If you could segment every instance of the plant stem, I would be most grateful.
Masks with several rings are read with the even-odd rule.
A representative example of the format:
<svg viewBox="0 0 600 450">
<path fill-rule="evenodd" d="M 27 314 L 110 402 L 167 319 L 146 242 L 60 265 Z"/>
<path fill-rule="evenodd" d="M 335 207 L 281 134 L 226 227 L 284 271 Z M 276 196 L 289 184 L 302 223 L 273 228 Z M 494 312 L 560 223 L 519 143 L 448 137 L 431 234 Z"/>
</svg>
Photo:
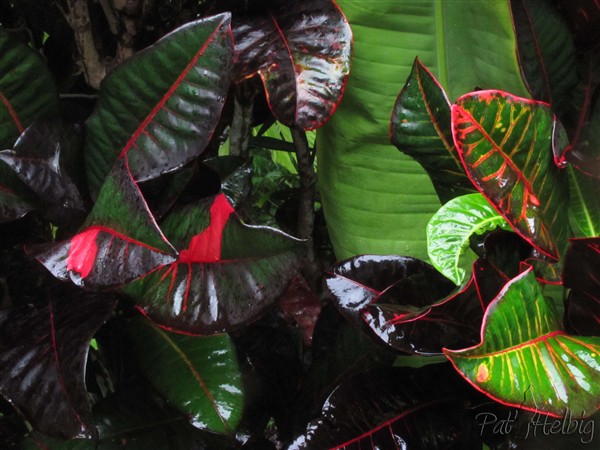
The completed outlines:
<svg viewBox="0 0 600 450">
<path fill-rule="evenodd" d="M 92 30 L 87 0 L 67 0 L 68 9 L 65 16 L 74 33 L 76 45 L 81 57 L 80 60 L 86 82 L 93 88 L 98 89 L 102 80 L 106 73 L 106 67 L 102 62 L 95 46 Z"/>
<path fill-rule="evenodd" d="M 230 154 L 243 157 L 247 159 L 249 155 L 249 142 L 253 113 L 253 106 L 256 92 L 252 87 L 245 84 L 241 84 L 234 87 L 234 113 L 229 136 L 230 140 Z"/>
<path fill-rule="evenodd" d="M 296 151 L 301 186 L 298 213 L 297 228 L 297 234 L 299 238 L 307 240 L 308 248 L 306 262 L 303 270 L 305 277 L 313 289 L 317 287 L 320 271 L 316 261 L 313 238 L 312 237 L 314 226 L 315 215 L 314 210 L 314 204 L 316 181 L 316 176 L 313 163 L 315 159 L 309 147 L 305 132 L 302 130 L 291 128 L 292 136 Z"/>
</svg>

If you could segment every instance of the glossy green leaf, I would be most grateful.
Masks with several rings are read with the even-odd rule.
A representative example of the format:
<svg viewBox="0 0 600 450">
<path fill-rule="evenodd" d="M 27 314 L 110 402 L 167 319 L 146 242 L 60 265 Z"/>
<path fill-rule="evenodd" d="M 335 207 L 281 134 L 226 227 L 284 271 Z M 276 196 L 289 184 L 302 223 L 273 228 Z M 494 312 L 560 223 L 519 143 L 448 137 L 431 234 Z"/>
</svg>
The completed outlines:
<svg viewBox="0 0 600 450">
<path fill-rule="evenodd" d="M 237 329 L 259 318 L 283 294 L 300 267 L 304 252 L 303 242 L 270 227 L 243 225 L 222 193 L 215 197 L 191 204 L 172 212 L 162 224 L 162 228 L 176 248 L 180 249 L 178 260 L 164 266 L 126 287 L 125 292 L 134 299 L 142 311 L 161 325 L 183 332 L 198 334 L 212 334 Z"/>
<path fill-rule="evenodd" d="M 400 93 L 393 110 L 390 129 L 392 142 L 399 150 L 415 159 L 427 172 L 433 184 L 440 201 L 444 203 L 457 196 L 474 192 L 475 189 L 464 172 L 452 138 L 450 104 L 443 89 L 432 74 L 417 58 L 405 85 Z"/>
<path fill-rule="evenodd" d="M 578 81 L 575 46 L 568 26 L 555 7 L 551 2 L 543 0 L 510 0 L 517 38 L 519 61 L 527 84 L 534 99 L 548 102 L 555 111 L 560 111 L 571 98 L 575 87 Z"/>
<path fill-rule="evenodd" d="M 510 281 L 487 309 L 482 327 L 481 343 L 473 347 L 456 351 L 445 350 L 446 355 L 458 371 L 477 389 L 504 404 L 559 417 L 571 413 L 576 417 L 590 416 L 600 408 L 600 337 L 568 336 L 561 328 L 559 317 L 552 303 L 544 297 L 531 269 Z"/>
<path fill-rule="evenodd" d="M 396 98 L 408 77 L 416 55 L 427 66 L 445 88 L 451 101 L 459 95 L 470 91 L 477 86 L 483 88 L 502 88 L 525 96 L 527 91 L 522 83 L 515 53 L 515 40 L 507 2 L 441 1 L 434 0 L 410 1 L 368 2 L 361 0 L 339 0 L 338 4 L 351 24 L 355 42 L 352 66 L 344 98 L 330 121 L 318 131 L 318 174 L 324 211 L 337 259 L 344 259 L 357 254 L 406 254 L 423 259 L 427 258 L 425 230 L 428 220 L 439 207 L 439 202 L 428 177 L 416 161 L 398 152 L 389 142 L 389 122 Z"/>
<path fill-rule="evenodd" d="M 478 189 L 506 219 L 518 233 L 540 251 L 556 260 L 564 250 L 569 231 L 568 217 L 566 213 L 569 201 L 567 173 L 558 168 L 555 164 L 553 148 L 553 133 L 560 125 L 547 104 L 517 97 L 500 91 L 491 90 L 471 93 L 461 97 L 452 108 L 452 123 L 455 142 L 465 170 Z"/>
<path fill-rule="evenodd" d="M 5 29 L 0 26 L 0 150 L 11 148 L 18 137 L 35 119 L 58 113 L 58 94 L 52 77 L 42 57 L 33 49 L 10 35 Z"/>
<path fill-rule="evenodd" d="M 141 51 L 110 73 L 102 82 L 97 109 L 89 120 L 85 154 L 88 181 L 93 192 L 97 192 L 116 159 L 125 156 L 136 181 L 143 181 L 180 167 L 203 152 L 211 137 L 219 117 L 229 87 L 233 48 L 229 14 L 222 14 L 189 23 L 168 34 L 152 46 Z"/>
<path fill-rule="evenodd" d="M 460 264 L 460 258 L 468 247 L 470 237 L 474 234 L 481 234 L 499 227 L 506 230 L 511 231 L 511 227 L 501 215 L 496 212 L 483 195 L 476 193 L 454 198 L 441 207 L 431 219 L 427 226 L 427 240 L 428 254 L 433 266 L 457 285 L 461 284 L 470 265 Z"/>
<path fill-rule="evenodd" d="M 244 396 L 235 348 L 228 335 L 219 335 L 207 337 L 188 336 L 169 332 L 160 328 L 145 318 L 130 323 L 131 336 L 144 374 L 157 390 L 163 396 L 174 406 L 189 417 L 191 424 L 198 428 L 219 433 L 233 434 L 240 420 L 243 408 Z"/>
</svg>

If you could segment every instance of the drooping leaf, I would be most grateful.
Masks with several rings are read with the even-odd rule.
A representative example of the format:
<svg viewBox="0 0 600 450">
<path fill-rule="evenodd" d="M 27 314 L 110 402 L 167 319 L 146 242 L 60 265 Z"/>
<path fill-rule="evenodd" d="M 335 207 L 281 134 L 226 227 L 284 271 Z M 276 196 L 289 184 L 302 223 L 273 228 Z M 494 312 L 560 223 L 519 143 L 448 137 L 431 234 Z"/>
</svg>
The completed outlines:
<svg viewBox="0 0 600 450">
<path fill-rule="evenodd" d="M 177 248 L 181 249 L 178 260 L 155 271 L 125 288 L 125 292 L 134 299 L 142 311 L 162 326 L 185 332 L 197 334 L 211 334 L 236 329 L 260 317 L 284 292 L 299 268 L 303 255 L 303 242 L 271 228 L 245 225 L 239 221 L 224 194 L 220 194 L 216 197 L 189 205 L 171 213 L 162 225 L 163 230 Z"/>
<path fill-rule="evenodd" d="M 434 281 L 426 278 L 417 281 L 412 279 L 408 282 L 398 282 L 381 293 L 374 302 L 365 307 L 363 317 L 370 328 L 381 340 L 395 349 L 414 354 L 422 354 L 429 355 L 442 353 L 442 348 L 462 348 L 476 343 L 482 318 L 487 306 L 505 284 L 506 278 L 483 260 L 479 260 L 474 263 L 472 276 L 466 285 L 444 298 L 429 298 L 420 294 L 426 289 L 426 284 Z"/>
<path fill-rule="evenodd" d="M 397 350 L 414 354 L 439 354 L 444 346 L 461 347 L 462 343 L 477 342 L 477 334 L 486 306 L 506 282 L 506 277 L 496 269 L 482 260 L 474 265 L 474 275 L 467 285 L 452 293 L 453 285 L 432 267 L 422 261 L 410 258 L 392 257 L 360 256 L 339 264 L 328 276 L 327 285 L 335 304 L 351 323 L 364 330 L 370 330 L 369 336 L 384 343 Z"/>
<path fill-rule="evenodd" d="M 289 450 L 312 449 L 333 449 L 464 448 L 478 448 L 478 430 L 473 429 L 469 422 L 474 420 L 463 407 L 461 380 L 445 365 L 430 365 L 421 369 L 395 368 L 373 370 L 357 376 L 339 386 L 327 399 L 319 417 L 309 423 L 305 434 L 296 438 L 290 446 Z"/>
<path fill-rule="evenodd" d="M 258 74 L 264 85 L 270 109 L 278 120 L 287 125 L 307 130 L 318 128 L 332 115 L 341 99 L 349 70 L 352 47 L 352 32 L 344 16 L 333 0 L 306 0 L 292 4 L 282 0 L 271 0 L 260 5 L 260 11 L 236 18 L 234 29 L 236 64 L 236 78 L 240 80 Z"/>
<path fill-rule="evenodd" d="M 353 29 L 355 41 L 351 72 L 343 100 L 329 122 L 318 131 L 318 175 L 324 213 L 337 259 L 345 259 L 358 254 L 393 254 L 406 255 L 427 259 L 425 226 L 440 205 L 429 178 L 417 162 L 397 151 L 389 141 L 389 120 L 396 98 L 408 77 L 416 55 L 427 66 L 445 88 L 451 100 L 477 86 L 484 88 L 501 88 L 519 95 L 528 95 L 522 82 L 515 54 L 515 42 L 508 2 L 465 2 L 426 0 L 413 1 L 367 2 L 363 0 L 337 0 Z"/>
<path fill-rule="evenodd" d="M 571 239 L 569 247 L 565 256 L 563 280 L 564 286 L 571 289 L 566 308 L 566 321 L 569 328 L 580 334 L 594 336 L 600 335 L 600 280 L 598 280 L 598 274 L 600 270 L 600 237 L 584 239 Z"/>
<path fill-rule="evenodd" d="M 552 143 L 553 131 L 560 126 L 547 104 L 521 98 L 499 91 L 479 91 L 460 97 L 452 108 L 452 121 L 454 137 L 465 170 L 478 189 L 506 219 L 516 231 L 541 252 L 556 260 L 563 251 L 568 234 L 568 219 L 564 213 L 568 204 L 568 176 L 554 164 Z"/>
<path fill-rule="evenodd" d="M 572 336 L 566 334 L 561 328 L 558 316 L 552 303 L 545 299 L 531 268 L 510 281 L 486 311 L 482 327 L 480 344 L 470 348 L 454 351 L 444 349 L 445 354 L 463 377 L 477 389 L 494 399 L 504 404 L 557 417 L 563 417 L 570 411 L 576 417 L 590 416 L 600 408 L 600 338 Z"/>
<path fill-rule="evenodd" d="M 555 111 L 561 111 L 572 94 L 577 81 L 576 53 L 572 37 L 568 27 L 554 6 L 550 2 L 542 0 L 511 0 L 510 4 L 516 32 L 519 58 L 520 64 L 525 80 L 534 99 L 547 102 L 552 106 Z"/>
<path fill-rule="evenodd" d="M 374 302 L 379 295 L 387 289 L 399 282 L 411 283 L 413 279 L 418 283 L 424 279 L 430 280 L 424 291 L 420 293 L 420 299 L 429 298 L 433 301 L 443 298 L 449 294 L 454 288 L 453 284 L 428 264 L 415 258 L 398 256 L 363 255 L 346 260 L 335 265 L 331 271 L 327 274 L 326 283 L 334 303 L 349 321 L 359 328 L 364 327 L 361 314 L 368 305 Z"/>
<path fill-rule="evenodd" d="M 58 95 L 53 79 L 42 58 L 35 50 L 11 36 L 4 28 L 0 26 L 0 90 L 0 150 L 11 148 L 21 133 L 36 119 L 52 115 L 58 113 Z"/>
<path fill-rule="evenodd" d="M 91 421 L 91 410 L 84 380 L 87 355 L 91 339 L 98 329 L 109 317 L 115 305 L 114 299 L 104 296 L 93 296 L 68 291 L 62 295 L 58 295 L 44 303 L 0 311 L 0 392 L 38 430 L 51 435 L 69 438 L 76 436 L 90 436 L 95 434 Z"/>
<path fill-rule="evenodd" d="M 463 169 L 452 138 L 450 104 L 443 89 L 433 75 L 417 58 L 405 85 L 397 98 L 392 115 L 390 132 L 392 142 L 399 150 L 415 159 L 427 172 L 432 181 L 441 203 L 446 203 L 454 197 L 470 193 L 475 190 Z"/>
<path fill-rule="evenodd" d="M 58 279 L 69 280 L 78 285 L 92 287 L 113 287 L 121 285 L 141 276 L 160 266 L 167 264 L 175 260 L 176 252 L 156 224 L 125 162 L 121 160 L 116 164 L 103 186 L 93 210 L 87 219 L 82 231 L 69 240 L 63 241 L 36 252 L 36 258 Z"/>
<path fill-rule="evenodd" d="M 57 120 L 37 120 L 23 132 L 11 150 L 0 151 L 0 160 L 10 167 L 27 187 L 37 195 L 51 217 L 56 217 L 59 221 L 64 210 L 76 210 L 83 211 L 84 207 L 82 199 L 78 189 L 66 170 L 65 156 L 78 149 L 64 148 L 70 146 L 78 146 L 79 140 L 77 136 L 72 136 L 66 128 Z"/>
<path fill-rule="evenodd" d="M 96 193 L 117 158 L 126 158 L 136 181 L 147 180 L 180 167 L 200 154 L 205 148 L 217 123 L 229 87 L 233 48 L 229 14 L 223 14 L 189 23 L 166 35 L 154 45 L 141 51 L 110 73 L 102 82 L 97 109 L 88 121 L 88 133 L 86 141 L 86 169 L 91 190 Z"/>
<path fill-rule="evenodd" d="M 148 320 L 139 318 L 130 324 L 131 334 L 143 373 L 159 392 L 174 406 L 189 417 L 191 424 L 200 429 L 221 433 L 233 434 L 242 414 L 244 396 L 235 348 L 228 335 L 196 337 L 169 332 L 160 328 Z"/>
<path fill-rule="evenodd" d="M 460 258 L 464 251 L 468 249 L 470 237 L 474 234 L 481 234 L 499 228 L 507 230 L 513 230 L 502 216 L 496 212 L 482 194 L 475 194 L 469 194 L 454 198 L 440 208 L 436 214 L 432 217 L 427 226 L 427 236 L 428 252 L 432 265 L 444 275 L 458 285 L 462 283 L 466 273 L 466 268 L 460 262 Z"/>
</svg>

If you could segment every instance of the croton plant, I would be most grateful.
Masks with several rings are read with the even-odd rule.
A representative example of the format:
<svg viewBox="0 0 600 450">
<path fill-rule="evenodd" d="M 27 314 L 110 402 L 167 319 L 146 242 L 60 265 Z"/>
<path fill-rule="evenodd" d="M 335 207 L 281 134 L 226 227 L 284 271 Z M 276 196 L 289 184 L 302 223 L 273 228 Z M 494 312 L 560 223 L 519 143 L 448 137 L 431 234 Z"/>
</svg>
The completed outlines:
<svg viewBox="0 0 600 450">
<path fill-rule="evenodd" d="M 600 407 L 600 109 L 599 92 L 600 7 L 594 2 L 510 1 L 520 71 L 531 95 L 527 98 L 499 90 L 474 88 L 451 103 L 443 87 L 417 57 L 392 111 L 390 129 L 391 142 L 419 163 L 430 177 L 442 205 L 426 226 L 428 262 L 410 255 L 358 255 L 335 264 L 315 189 L 315 150 L 311 134 L 336 113 L 351 69 L 352 26 L 334 0 L 153 2 L 21 0 L 2 3 L 0 22 L 0 260 L 0 447 L 31 449 L 291 449 L 578 448 L 598 444 L 595 427 Z M 286 181 L 271 182 L 265 201 L 262 159 L 274 173 L 283 173 L 282 153 L 287 157 Z M 57 50 L 57 38 L 70 43 Z"/>
</svg>

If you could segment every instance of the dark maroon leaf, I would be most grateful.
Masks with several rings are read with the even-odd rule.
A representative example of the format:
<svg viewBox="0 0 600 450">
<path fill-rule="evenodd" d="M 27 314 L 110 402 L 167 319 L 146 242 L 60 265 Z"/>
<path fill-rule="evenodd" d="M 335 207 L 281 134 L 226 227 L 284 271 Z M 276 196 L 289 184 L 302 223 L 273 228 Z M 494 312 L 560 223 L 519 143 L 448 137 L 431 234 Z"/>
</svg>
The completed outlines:
<svg viewBox="0 0 600 450">
<path fill-rule="evenodd" d="M 58 120 L 42 120 L 37 121 L 27 128 L 17 141 L 13 149 L 0 152 L 0 160 L 9 166 L 29 189 L 36 194 L 49 213 L 51 218 L 60 220 L 64 209 L 73 209 L 83 211 L 84 206 L 78 189 L 67 173 L 64 161 L 64 156 L 77 150 L 69 147 L 79 147 L 80 139 L 72 132 L 70 133 Z"/>
<path fill-rule="evenodd" d="M 97 330 L 109 317 L 115 304 L 113 299 L 102 296 L 89 296 L 69 291 L 59 299 L 51 299 L 46 303 L 0 311 L 0 393 L 14 405 L 16 409 L 40 431 L 60 437 L 91 436 L 96 432 L 91 426 L 90 405 L 84 381 L 85 367 L 90 341 Z"/>
<path fill-rule="evenodd" d="M 577 47 L 582 50 L 590 49 L 600 44 L 600 5 L 597 1 L 581 0 L 559 0 L 559 6 L 570 27 Z"/>
<path fill-rule="evenodd" d="M 302 242 L 274 229 L 246 225 L 240 222 L 224 194 L 220 194 L 215 198 L 189 205 L 171 213 L 162 225 L 163 229 L 177 248 L 181 249 L 178 260 L 171 264 L 164 266 L 125 288 L 125 292 L 135 299 L 141 310 L 160 325 L 170 330 L 198 334 L 210 334 L 233 330 L 257 319 L 282 295 L 299 268 L 304 250 Z"/>
<path fill-rule="evenodd" d="M 566 24 L 554 6 L 549 1 L 541 0 L 510 0 L 512 13 L 517 39 L 518 55 L 521 68 L 525 80 L 534 99 L 548 102 L 552 105 L 555 111 L 561 110 L 568 101 L 577 83 L 576 53 L 572 37 Z"/>
<path fill-rule="evenodd" d="M 427 269 L 429 265 L 415 258 L 396 256 L 363 255 L 351 258 L 335 265 L 327 275 L 326 283 L 328 289 L 334 300 L 334 303 L 347 318 L 356 325 L 362 322 L 360 318 L 360 312 L 369 304 L 373 302 L 378 295 L 388 287 L 398 281 Z M 437 273 L 436 269 L 431 268 L 431 273 Z M 451 287 L 446 294 L 451 292 Z"/>
<path fill-rule="evenodd" d="M 226 440 L 215 434 L 204 433 L 191 426 L 187 418 L 176 411 L 167 408 L 153 399 L 147 392 L 138 385 L 126 391 L 119 391 L 100 401 L 93 407 L 93 416 L 98 432 L 98 439 L 75 439 L 67 441 L 54 439 L 35 432 L 29 435 L 22 445 L 22 450 L 112 450 L 116 449 L 131 450 L 167 449 L 172 450 L 207 450 L 227 447 Z"/>
<path fill-rule="evenodd" d="M 566 308 L 566 321 L 569 328 L 579 334 L 585 335 L 596 336 L 600 335 L 600 238 L 592 238 L 572 239 L 565 257 L 563 277 L 564 286 L 571 289 Z"/>
<path fill-rule="evenodd" d="M 444 277 L 430 265 L 420 260 L 411 257 L 365 255 L 352 258 L 337 264 L 327 276 L 327 287 L 336 305 L 351 323 L 359 327 L 363 327 L 362 314 L 366 307 L 377 300 L 378 296 L 388 289 L 396 291 L 409 291 L 420 298 L 412 306 L 419 302 L 424 306 L 428 306 L 436 301 L 445 297 L 454 289 L 454 284 Z"/>
<path fill-rule="evenodd" d="M 245 392 L 251 394 L 246 397 L 244 415 L 240 427 L 247 428 L 261 435 L 270 418 L 274 419 L 278 430 L 279 440 L 291 440 L 293 433 L 291 429 L 291 418 L 295 412 L 293 403 L 303 373 L 298 341 L 289 331 L 288 325 L 277 314 L 267 316 L 257 324 L 246 328 L 233 337 L 240 359 L 247 362 L 250 367 L 246 379 L 252 384 L 252 388 L 247 388 Z"/>
<path fill-rule="evenodd" d="M 253 6 L 252 13 L 236 17 L 234 23 L 234 34 L 236 62 L 236 79 L 240 81 L 258 74 L 262 79 L 270 108 L 279 121 L 287 125 L 305 129 L 319 128 L 333 113 L 341 98 L 349 70 L 352 41 L 352 34 L 348 23 L 337 5 L 332 0 L 308 0 L 292 3 L 281 0 L 270 0 Z"/>
<path fill-rule="evenodd" d="M 309 346 L 312 342 L 313 332 L 318 318 L 321 311 L 321 303 L 318 296 L 310 287 L 303 277 L 299 276 L 294 279 L 281 299 L 279 304 L 287 319 L 295 322 L 302 332 L 304 343 Z"/>
<path fill-rule="evenodd" d="M 464 383 L 447 365 L 430 365 L 420 369 L 396 368 L 373 370 L 357 376 L 339 386 L 329 397 L 323 407 L 320 417 L 309 423 L 305 434 L 295 439 L 288 450 L 313 449 L 317 450 L 328 449 L 474 449 L 480 446 L 478 432 L 473 426 L 474 418 L 465 410 Z"/>
<path fill-rule="evenodd" d="M 124 161 L 120 160 L 104 183 L 98 199 L 81 232 L 69 240 L 58 243 L 36 253 L 36 258 L 57 278 L 71 281 L 78 285 L 92 287 L 112 287 L 121 285 L 141 276 L 158 267 L 172 262 L 175 258 L 176 252 L 161 233 Z"/>
<path fill-rule="evenodd" d="M 457 348 L 476 344 L 479 339 L 479 332 L 483 315 L 487 306 L 500 291 L 508 280 L 484 260 L 479 260 L 474 263 L 471 278 L 467 284 L 457 292 L 445 298 L 429 298 L 422 296 L 420 292 L 426 291 L 426 284 L 436 282 L 428 278 L 403 280 L 382 292 L 363 312 L 363 318 L 375 334 L 383 341 L 395 349 L 415 354 L 442 354 L 442 348 Z"/>
<path fill-rule="evenodd" d="M 1 183 L 0 186 L 0 223 L 10 222 L 21 218 L 34 209 L 36 208 L 31 202 L 27 200 L 13 189 L 5 184 Z M 0 168 L 0 177 L 5 178 L 4 174 L 9 170 L 6 166 Z"/>
<path fill-rule="evenodd" d="M 324 401 L 337 386 L 357 374 L 374 368 L 391 367 L 398 354 L 387 347 L 369 338 L 350 324 L 332 304 L 328 303 L 323 308 L 314 331 L 312 351 L 313 361 L 300 387 L 294 406 L 294 416 L 297 429 L 303 429 L 308 421 L 317 416 Z"/>
</svg>

